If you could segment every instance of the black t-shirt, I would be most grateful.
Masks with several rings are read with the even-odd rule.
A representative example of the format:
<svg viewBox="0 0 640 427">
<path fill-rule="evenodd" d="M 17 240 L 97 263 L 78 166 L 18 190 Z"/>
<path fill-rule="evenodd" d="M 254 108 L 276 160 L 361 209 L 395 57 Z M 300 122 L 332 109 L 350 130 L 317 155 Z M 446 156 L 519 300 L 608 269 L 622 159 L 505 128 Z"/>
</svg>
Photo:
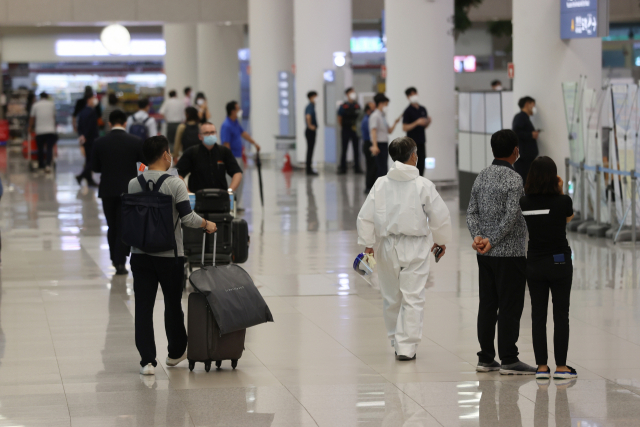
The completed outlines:
<svg viewBox="0 0 640 427">
<path fill-rule="evenodd" d="M 512 124 L 512 130 L 518 135 L 520 156 L 526 159 L 535 159 L 538 155 L 537 141 L 534 139 L 532 134 L 535 129 L 528 114 L 522 111 L 515 115 Z"/>
<path fill-rule="evenodd" d="M 340 107 L 338 111 L 338 116 L 342 117 L 342 129 L 346 130 L 349 129 L 355 130 L 357 120 L 360 114 L 360 105 L 356 102 L 344 102 Z"/>
<path fill-rule="evenodd" d="M 544 256 L 567 253 L 570 249 L 566 236 L 566 218 L 573 215 L 572 199 L 566 195 L 525 195 L 520 200 L 520 206 L 528 228 L 529 238 L 528 256 Z"/>
<path fill-rule="evenodd" d="M 409 105 L 405 110 L 403 114 L 403 124 L 410 124 L 421 118 L 427 118 L 428 114 L 426 109 L 423 105 L 416 108 L 411 105 Z M 422 144 L 426 143 L 426 135 L 425 133 L 426 127 L 422 126 L 417 126 L 408 132 L 407 131 L 407 136 L 411 138 L 418 144 Z"/>
<path fill-rule="evenodd" d="M 226 190 L 228 187 L 226 179 L 226 174 L 232 176 L 242 171 L 231 151 L 229 148 L 217 144 L 209 151 L 203 144 L 199 144 L 184 151 L 176 167 L 180 176 L 184 177 L 191 173 L 189 180 L 189 190 L 194 193 L 199 190 L 204 189 L 219 189 Z"/>
</svg>

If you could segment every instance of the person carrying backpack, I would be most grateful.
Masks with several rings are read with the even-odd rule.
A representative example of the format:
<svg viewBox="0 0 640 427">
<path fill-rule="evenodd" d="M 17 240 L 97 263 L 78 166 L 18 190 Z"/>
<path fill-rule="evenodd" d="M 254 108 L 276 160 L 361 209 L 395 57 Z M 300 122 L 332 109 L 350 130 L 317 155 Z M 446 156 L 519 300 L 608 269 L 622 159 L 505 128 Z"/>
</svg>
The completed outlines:
<svg viewBox="0 0 640 427">
<path fill-rule="evenodd" d="M 123 195 L 122 228 L 123 241 L 131 245 L 131 269 L 134 281 L 135 305 L 135 334 L 136 346 L 141 356 L 140 371 L 141 375 L 153 375 L 157 366 L 153 322 L 153 311 L 159 282 L 163 292 L 165 309 L 165 329 L 168 341 L 168 356 L 165 364 L 171 367 L 175 366 L 186 358 L 187 337 L 181 303 L 184 268 L 184 251 L 180 223 L 189 228 L 201 228 L 210 235 L 217 230 L 216 224 L 204 219 L 191 210 L 186 184 L 179 178 L 166 174 L 173 162 L 166 136 L 153 136 L 144 141 L 143 154 L 149 164 L 149 170 L 129 182 L 127 194 Z"/>
<path fill-rule="evenodd" d="M 200 128 L 198 114 L 198 110 L 194 107 L 186 107 L 185 112 L 186 122 L 179 125 L 176 131 L 176 135 L 174 143 L 173 155 L 176 161 L 179 159 L 186 150 L 201 143 L 200 134 Z"/>
<path fill-rule="evenodd" d="M 158 134 L 156 120 L 149 115 L 150 107 L 149 99 L 143 98 L 138 101 L 138 106 L 139 110 L 134 114 L 128 118 L 126 125 L 127 132 L 144 140 L 150 137 L 156 136 Z"/>
</svg>

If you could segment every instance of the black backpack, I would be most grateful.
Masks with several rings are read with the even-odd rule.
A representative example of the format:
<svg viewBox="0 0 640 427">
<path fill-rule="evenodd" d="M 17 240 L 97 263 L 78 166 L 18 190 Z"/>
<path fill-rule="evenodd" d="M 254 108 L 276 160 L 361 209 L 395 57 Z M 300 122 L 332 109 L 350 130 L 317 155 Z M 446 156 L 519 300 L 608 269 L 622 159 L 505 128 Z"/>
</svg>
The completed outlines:
<svg viewBox="0 0 640 427">
<path fill-rule="evenodd" d="M 139 249 L 147 253 L 154 253 L 173 250 L 177 258 L 177 246 L 174 233 L 180 218 L 173 225 L 173 196 L 159 192 L 164 181 L 172 175 L 163 174 L 155 184 L 151 181 L 146 181 L 141 174 L 137 178 L 142 188 L 141 193 L 121 194 L 122 206 L 122 240 L 125 244 Z"/>
<path fill-rule="evenodd" d="M 192 147 L 197 145 L 201 142 L 199 138 L 199 126 L 196 124 L 192 125 L 186 125 L 182 135 L 182 150 L 183 152 Z"/>
<path fill-rule="evenodd" d="M 136 136 L 140 138 L 144 141 L 149 137 L 148 133 L 148 129 L 146 125 L 147 121 L 149 121 L 152 117 L 148 117 L 140 122 L 133 115 L 133 122 L 129 128 L 129 133 Z"/>
</svg>

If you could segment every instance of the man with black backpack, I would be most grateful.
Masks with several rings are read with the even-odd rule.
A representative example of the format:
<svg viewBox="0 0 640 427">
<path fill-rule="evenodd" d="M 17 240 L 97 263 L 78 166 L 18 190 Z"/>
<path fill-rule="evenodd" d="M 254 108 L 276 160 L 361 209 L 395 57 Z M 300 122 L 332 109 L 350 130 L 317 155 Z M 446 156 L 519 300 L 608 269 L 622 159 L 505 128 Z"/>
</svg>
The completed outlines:
<svg viewBox="0 0 640 427">
<path fill-rule="evenodd" d="M 126 126 L 127 132 L 140 138 L 143 140 L 158 134 L 156 120 L 149 115 L 150 107 L 149 99 L 143 98 L 138 101 L 138 111 L 128 118 Z"/>
<path fill-rule="evenodd" d="M 166 173 L 173 163 L 167 138 L 163 136 L 153 136 L 144 141 L 143 154 L 149 164 L 149 170 L 129 182 L 128 190 L 129 194 L 123 195 L 123 240 L 131 245 L 131 268 L 134 280 L 135 306 L 135 333 L 136 345 L 141 357 L 141 375 L 153 375 L 157 364 L 153 322 L 153 311 L 159 282 L 163 292 L 165 309 L 165 329 L 168 340 L 168 354 L 166 365 L 171 367 L 175 366 L 186 358 L 187 337 L 181 303 L 184 268 L 184 254 L 181 224 L 191 228 L 202 228 L 208 233 L 214 233 L 217 229 L 216 224 L 205 220 L 191 210 L 186 186 L 180 178 L 171 176 Z"/>
</svg>

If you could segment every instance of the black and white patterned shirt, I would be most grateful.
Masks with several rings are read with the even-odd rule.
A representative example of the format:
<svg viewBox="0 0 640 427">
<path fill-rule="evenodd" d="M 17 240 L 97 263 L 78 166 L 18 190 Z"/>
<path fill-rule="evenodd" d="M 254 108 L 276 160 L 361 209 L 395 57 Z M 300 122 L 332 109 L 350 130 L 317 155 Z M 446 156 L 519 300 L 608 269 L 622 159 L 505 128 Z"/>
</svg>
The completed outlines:
<svg viewBox="0 0 640 427">
<path fill-rule="evenodd" d="M 472 237 L 480 236 L 484 238 L 489 238 L 492 248 L 486 255 L 496 257 L 525 257 L 526 224 L 520 208 L 519 201 L 524 194 L 523 186 L 521 177 L 507 161 L 494 160 L 492 165 L 482 170 L 474 182 L 467 214 L 467 225 Z"/>
</svg>

